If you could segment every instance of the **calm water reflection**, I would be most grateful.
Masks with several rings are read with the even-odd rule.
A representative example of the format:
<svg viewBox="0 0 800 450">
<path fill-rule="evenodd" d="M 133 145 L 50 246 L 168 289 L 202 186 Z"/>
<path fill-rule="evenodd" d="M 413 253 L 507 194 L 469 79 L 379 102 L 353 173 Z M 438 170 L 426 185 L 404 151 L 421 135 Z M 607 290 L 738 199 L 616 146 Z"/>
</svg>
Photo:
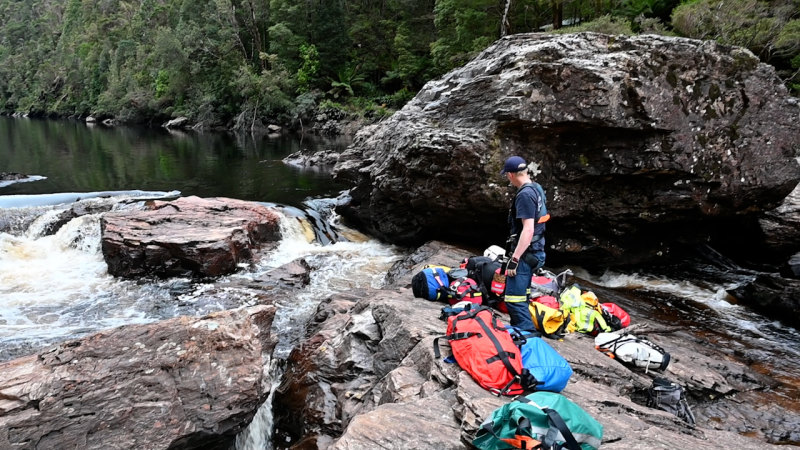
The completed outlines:
<svg viewBox="0 0 800 450">
<path fill-rule="evenodd" d="M 103 191 L 136 189 L 160 191 L 180 190 L 184 196 L 193 195 L 204 197 L 221 196 L 258 201 L 266 201 L 296 206 L 309 197 L 335 197 L 345 186 L 334 183 L 328 174 L 291 167 L 280 161 L 287 155 L 300 149 L 311 151 L 321 148 L 343 148 L 348 142 L 303 138 L 293 135 L 283 135 L 277 138 L 240 136 L 218 133 L 172 132 L 162 129 L 92 126 L 80 122 L 43 120 L 0 117 L 0 171 L 46 176 L 45 180 L 14 184 L 0 189 L 0 195 Z"/>
</svg>

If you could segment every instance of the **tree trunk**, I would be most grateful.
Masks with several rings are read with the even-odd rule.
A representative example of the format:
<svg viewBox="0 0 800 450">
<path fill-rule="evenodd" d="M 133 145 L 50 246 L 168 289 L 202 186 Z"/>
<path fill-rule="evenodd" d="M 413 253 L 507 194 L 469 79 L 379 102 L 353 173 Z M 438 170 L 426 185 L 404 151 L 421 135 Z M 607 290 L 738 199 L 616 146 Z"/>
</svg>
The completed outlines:
<svg viewBox="0 0 800 450">
<path fill-rule="evenodd" d="M 500 37 L 502 37 L 509 33 L 510 33 L 510 26 L 508 18 L 509 11 L 511 6 L 512 0 L 505 0 L 505 4 L 504 11 L 502 18 L 501 23 Z"/>
<path fill-rule="evenodd" d="M 251 33 L 254 46 L 253 53 L 254 58 L 257 58 L 260 64 L 262 70 L 266 70 L 266 63 L 260 56 L 263 51 L 263 42 L 259 27 L 258 20 L 253 2 L 250 0 L 248 4 L 250 12 L 250 33 Z"/>
<path fill-rule="evenodd" d="M 563 17 L 563 4 L 562 0 L 555 0 L 552 2 L 553 12 L 553 29 L 559 29 L 562 27 Z"/>
</svg>

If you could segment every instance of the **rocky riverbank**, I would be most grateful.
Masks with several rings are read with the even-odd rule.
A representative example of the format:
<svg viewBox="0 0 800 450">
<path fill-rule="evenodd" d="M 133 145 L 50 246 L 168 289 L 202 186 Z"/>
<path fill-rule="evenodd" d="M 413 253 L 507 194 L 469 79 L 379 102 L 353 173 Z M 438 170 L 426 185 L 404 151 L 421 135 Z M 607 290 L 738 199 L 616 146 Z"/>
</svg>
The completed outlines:
<svg viewBox="0 0 800 450">
<path fill-rule="evenodd" d="M 280 443 L 287 439 L 289 448 L 373 448 L 466 449 L 482 421 L 496 408 L 510 399 L 496 397 L 479 387 L 466 372 L 433 356 L 433 339 L 445 333 L 446 323 L 438 319 L 442 304 L 414 298 L 409 287 L 411 275 L 426 263 L 454 265 L 467 254 L 466 250 L 431 241 L 397 264 L 388 275 L 385 289 L 334 296 L 322 302 L 308 329 L 308 339 L 292 352 L 274 404 Z M 640 329 L 636 334 L 647 337 L 671 352 L 672 362 L 665 373 L 632 371 L 595 350 L 592 338 L 570 333 L 561 341 L 547 341 L 570 362 L 575 372 L 563 394 L 583 407 L 604 425 L 603 449 L 656 448 L 776 448 L 800 442 L 800 413 L 796 406 L 777 400 L 770 391 L 779 381 L 754 370 L 723 348 L 714 348 L 703 336 L 676 324 L 660 323 L 639 314 L 631 300 L 596 286 L 592 289 L 605 301 L 612 301 L 629 308 Z M 644 406 L 645 394 L 654 377 L 664 375 L 685 387 L 698 424 L 693 428 L 669 413 Z"/>
<path fill-rule="evenodd" d="M 110 440 L 153 449 L 228 448 L 237 432 L 246 427 L 273 384 L 279 384 L 273 403 L 278 447 L 294 448 L 467 448 L 484 417 L 509 399 L 495 397 L 476 384 L 464 370 L 434 357 L 432 341 L 445 332 L 446 324 L 438 318 L 443 304 L 413 298 L 409 278 L 426 263 L 454 266 L 471 252 L 465 249 L 432 240 L 396 263 L 385 276 L 383 286 L 322 297 L 301 341 L 291 352 L 281 379 L 271 380 L 265 371 L 275 344 L 270 329 L 277 299 L 283 304 L 294 302 L 315 271 L 301 259 L 258 278 L 208 287 L 193 301 L 230 305 L 245 296 L 251 306 L 197 318 L 184 317 L 147 325 L 131 325 L 94 334 L 0 364 L 0 424 L 0 447 L 27 449 L 72 446 L 99 450 Z M 632 371 L 595 350 L 592 339 L 574 333 L 550 344 L 569 361 L 575 373 L 563 393 L 598 419 L 605 426 L 604 448 L 675 448 L 769 448 L 799 444 L 800 412 L 791 398 L 800 388 L 784 377 L 772 372 L 761 354 L 715 333 L 712 326 L 696 327 L 703 316 L 683 317 L 679 306 L 653 305 L 634 295 L 581 282 L 605 301 L 616 302 L 631 314 L 638 335 L 651 339 L 671 353 L 672 361 L 666 373 Z M 684 386 L 698 423 L 694 428 L 668 413 L 645 406 L 645 392 L 653 377 L 663 375 Z M 128 219 L 136 223 L 135 210 Z"/>
<path fill-rule="evenodd" d="M 28 357 L 0 363 L 0 372 L 7 375 L 0 384 L 0 447 L 27 449 L 75 447 L 101 449 L 111 440 L 142 448 L 160 449 L 229 448 L 235 434 L 247 425 L 272 384 L 280 384 L 273 400 L 277 448 L 355 449 L 359 448 L 467 449 L 482 420 L 510 398 L 496 397 L 477 385 L 465 371 L 434 356 L 433 340 L 444 333 L 447 325 L 438 318 L 443 304 L 412 297 L 409 278 L 426 263 L 455 265 L 470 251 L 433 240 L 397 262 L 386 275 L 383 288 L 353 291 L 324 298 L 306 327 L 306 337 L 291 352 L 281 379 L 270 379 L 265 372 L 276 339 L 267 332 L 276 310 L 271 304 L 274 298 L 291 299 L 309 276 L 307 264 L 292 264 L 276 272 L 270 279 L 298 281 L 255 299 L 260 305 L 197 318 L 184 317 L 148 325 L 127 326 L 61 344 Z M 574 372 L 563 394 L 588 411 L 604 426 L 603 448 L 800 448 L 800 413 L 796 404 L 781 394 L 785 381 L 760 368 L 757 356 L 734 346 L 719 345 L 707 329 L 691 327 L 688 320 L 661 321 L 640 299 L 583 282 L 603 300 L 615 302 L 632 314 L 635 334 L 649 339 L 666 349 L 673 357 L 666 372 L 630 370 L 594 349 L 593 340 L 578 333 L 547 342 L 568 360 Z M 646 391 L 655 376 L 665 376 L 685 387 L 697 422 L 695 428 L 669 413 L 645 406 Z M 229 286 L 205 296 L 231 295 L 235 288 L 257 293 L 262 283 L 255 279 L 246 286 Z"/>
</svg>

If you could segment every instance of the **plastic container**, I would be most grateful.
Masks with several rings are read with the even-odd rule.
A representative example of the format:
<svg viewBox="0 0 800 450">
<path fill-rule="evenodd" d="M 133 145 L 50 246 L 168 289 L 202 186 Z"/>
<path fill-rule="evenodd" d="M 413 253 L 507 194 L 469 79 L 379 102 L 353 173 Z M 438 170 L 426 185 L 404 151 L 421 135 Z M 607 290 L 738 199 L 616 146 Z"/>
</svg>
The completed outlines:
<svg viewBox="0 0 800 450">
<path fill-rule="evenodd" d="M 505 291 L 506 281 L 506 275 L 502 272 L 502 267 L 497 269 L 496 269 L 492 279 L 490 289 L 492 293 L 499 296 L 503 295 Z"/>
</svg>

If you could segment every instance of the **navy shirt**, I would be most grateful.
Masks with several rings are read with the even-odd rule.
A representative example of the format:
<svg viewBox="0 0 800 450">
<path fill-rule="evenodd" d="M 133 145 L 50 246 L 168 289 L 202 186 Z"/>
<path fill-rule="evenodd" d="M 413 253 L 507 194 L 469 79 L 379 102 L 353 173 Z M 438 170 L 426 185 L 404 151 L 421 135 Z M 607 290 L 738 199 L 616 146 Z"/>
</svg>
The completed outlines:
<svg viewBox="0 0 800 450">
<path fill-rule="evenodd" d="M 545 230 L 545 223 L 538 223 L 540 216 L 540 211 L 547 211 L 544 206 L 545 198 L 541 196 L 538 189 L 532 188 L 534 183 L 530 183 L 523 186 L 519 189 L 516 196 L 510 213 L 509 220 L 511 228 L 511 234 L 520 234 L 522 230 L 522 219 L 534 219 L 534 235 L 532 240 L 531 249 L 534 251 L 544 251 L 545 245 L 543 234 Z"/>
</svg>

